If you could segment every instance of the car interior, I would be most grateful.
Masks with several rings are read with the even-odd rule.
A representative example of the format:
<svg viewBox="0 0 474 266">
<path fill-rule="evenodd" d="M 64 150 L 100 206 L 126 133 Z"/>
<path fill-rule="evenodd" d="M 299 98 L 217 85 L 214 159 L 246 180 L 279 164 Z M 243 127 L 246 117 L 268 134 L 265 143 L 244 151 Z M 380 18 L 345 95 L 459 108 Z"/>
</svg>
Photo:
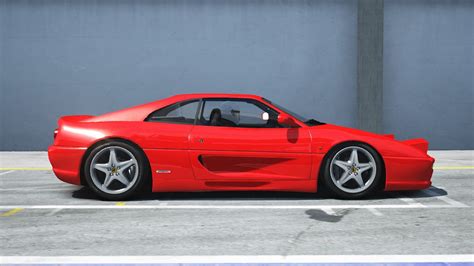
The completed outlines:
<svg viewBox="0 0 474 266">
<path fill-rule="evenodd" d="M 253 102 L 241 101 L 230 101 L 226 100 L 222 101 L 204 100 L 196 124 L 210 126 L 232 127 L 255 128 L 268 128 L 283 127 L 277 123 L 278 113 L 263 104 L 261 106 Z M 144 121 L 157 122 L 173 123 L 180 124 L 194 124 L 196 119 L 196 110 L 198 110 L 199 101 L 189 101 L 171 105 L 158 110 L 149 115 L 149 117 Z M 268 113 L 267 120 L 262 119 L 263 113 Z"/>
</svg>

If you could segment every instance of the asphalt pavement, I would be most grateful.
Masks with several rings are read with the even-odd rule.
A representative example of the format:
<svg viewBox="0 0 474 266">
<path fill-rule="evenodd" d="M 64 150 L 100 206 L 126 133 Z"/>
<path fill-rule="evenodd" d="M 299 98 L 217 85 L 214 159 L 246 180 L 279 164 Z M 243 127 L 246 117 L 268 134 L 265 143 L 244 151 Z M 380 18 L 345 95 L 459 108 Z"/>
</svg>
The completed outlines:
<svg viewBox="0 0 474 266">
<path fill-rule="evenodd" d="M 380 255 L 445 255 L 474 254 L 473 194 L 474 182 L 474 151 L 431 151 L 436 160 L 432 187 L 426 190 L 401 192 L 382 192 L 369 199 L 348 201 L 334 199 L 323 191 L 317 193 L 253 192 L 163 193 L 156 193 L 142 196 L 132 201 L 122 202 L 99 201 L 88 189 L 63 183 L 54 176 L 47 161 L 45 153 L 0 153 L 0 256 L 4 259 L 13 256 L 36 256 L 40 257 L 63 256 L 263 256 Z"/>
</svg>

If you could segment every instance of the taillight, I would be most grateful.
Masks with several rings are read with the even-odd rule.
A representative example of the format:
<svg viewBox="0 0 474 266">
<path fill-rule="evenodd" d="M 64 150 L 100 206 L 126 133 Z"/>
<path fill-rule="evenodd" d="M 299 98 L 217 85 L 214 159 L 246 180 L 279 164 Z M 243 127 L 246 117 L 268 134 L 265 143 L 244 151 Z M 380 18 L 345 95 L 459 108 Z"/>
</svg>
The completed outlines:
<svg viewBox="0 0 474 266">
<path fill-rule="evenodd" d="M 58 133 L 58 129 L 55 129 L 54 132 L 54 139 L 55 139 Z"/>
</svg>

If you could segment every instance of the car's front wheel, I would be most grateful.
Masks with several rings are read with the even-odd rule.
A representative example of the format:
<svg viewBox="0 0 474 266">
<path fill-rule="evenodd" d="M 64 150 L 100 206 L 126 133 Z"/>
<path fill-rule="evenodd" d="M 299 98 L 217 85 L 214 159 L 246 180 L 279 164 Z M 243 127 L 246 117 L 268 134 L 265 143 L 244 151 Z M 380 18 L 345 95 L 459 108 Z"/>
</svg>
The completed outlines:
<svg viewBox="0 0 474 266">
<path fill-rule="evenodd" d="M 373 148 L 363 143 L 350 143 L 338 147 L 330 151 L 325 162 L 323 177 L 325 183 L 330 190 L 339 197 L 347 199 L 353 199 L 365 197 L 373 193 L 377 188 L 379 183 L 382 179 L 383 170 L 383 166 L 381 158 Z"/>
<path fill-rule="evenodd" d="M 90 188 L 101 198 L 109 200 L 123 200 L 128 198 L 135 194 L 142 187 L 145 182 L 145 159 L 141 152 L 134 147 L 124 142 L 116 141 L 111 141 L 98 146 L 93 149 L 86 160 L 84 167 L 84 172 L 86 181 Z"/>
</svg>

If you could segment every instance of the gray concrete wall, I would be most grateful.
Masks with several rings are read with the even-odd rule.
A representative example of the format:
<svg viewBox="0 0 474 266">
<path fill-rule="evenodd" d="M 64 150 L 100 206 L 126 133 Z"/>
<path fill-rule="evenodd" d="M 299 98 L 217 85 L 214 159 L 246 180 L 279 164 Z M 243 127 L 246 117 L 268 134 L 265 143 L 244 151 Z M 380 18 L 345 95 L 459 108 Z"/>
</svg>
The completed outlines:
<svg viewBox="0 0 474 266">
<path fill-rule="evenodd" d="M 474 149 L 474 100 L 473 96 L 474 58 L 473 50 L 474 44 L 474 1 L 441 1 L 437 0 L 417 1 L 392 1 L 385 1 L 384 54 L 384 132 L 392 132 L 403 138 L 409 138 L 422 136 L 428 139 L 434 148 L 443 149 Z"/>
<path fill-rule="evenodd" d="M 261 94 L 306 115 L 328 122 L 355 127 L 358 121 L 357 69 L 357 2 L 353 1 L 199 0 L 177 1 L 0 1 L 0 150 L 44 150 L 51 143 L 57 117 L 68 114 L 98 114 L 157 99 L 177 93 L 198 92 L 237 92 Z M 383 79 L 383 132 L 397 134 L 399 138 L 426 137 L 434 149 L 473 149 L 473 35 L 474 1 L 407 1 L 385 0 Z"/>
<path fill-rule="evenodd" d="M 177 93 L 198 92 L 231 92 L 260 94 L 288 106 L 305 115 L 349 126 L 355 126 L 356 119 L 357 45 L 357 1 L 246 1 L 200 0 L 178 1 L 2 1 L 1 57 L 2 77 L 1 114 L 2 132 L 0 150 L 44 150 L 51 143 L 57 117 L 68 114 L 98 114 L 157 99 Z"/>
</svg>

